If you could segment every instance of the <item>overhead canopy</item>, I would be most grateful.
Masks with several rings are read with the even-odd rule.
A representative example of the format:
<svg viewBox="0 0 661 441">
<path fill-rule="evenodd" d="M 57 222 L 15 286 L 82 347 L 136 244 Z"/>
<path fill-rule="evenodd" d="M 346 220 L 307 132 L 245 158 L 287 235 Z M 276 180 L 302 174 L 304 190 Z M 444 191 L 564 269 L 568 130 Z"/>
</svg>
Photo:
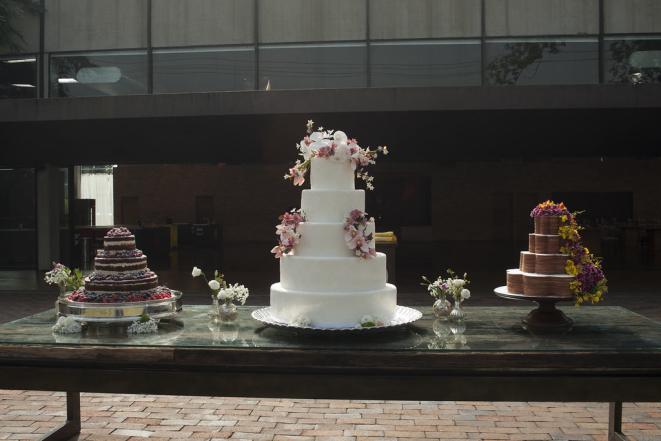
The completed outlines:
<svg viewBox="0 0 661 441">
<path fill-rule="evenodd" d="M 382 161 L 437 161 L 537 159 L 602 157 L 631 158 L 660 156 L 661 132 L 657 127 L 661 117 L 661 84 L 609 84 L 605 85 L 535 86 L 485 86 L 467 87 L 265 91 L 6 100 L 0 101 L 0 137 L 3 148 L 0 165 L 13 167 L 43 164 L 74 165 L 91 164 L 222 163 L 282 162 L 305 133 L 305 125 L 309 119 L 327 128 L 340 128 L 364 146 L 388 145 L 393 153 Z"/>
</svg>

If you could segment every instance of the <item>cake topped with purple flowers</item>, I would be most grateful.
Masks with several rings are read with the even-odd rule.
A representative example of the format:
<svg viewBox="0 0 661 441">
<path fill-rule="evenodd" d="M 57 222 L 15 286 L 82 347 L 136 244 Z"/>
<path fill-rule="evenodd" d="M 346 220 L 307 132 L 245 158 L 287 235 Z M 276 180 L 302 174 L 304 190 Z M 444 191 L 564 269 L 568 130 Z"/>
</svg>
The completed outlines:
<svg viewBox="0 0 661 441">
<path fill-rule="evenodd" d="M 135 237 L 126 227 L 112 228 L 104 238 L 104 249 L 97 253 L 94 262 L 94 272 L 85 279 L 85 288 L 73 292 L 69 297 L 69 300 L 80 302 L 114 303 L 152 300 L 172 297 L 168 288 L 158 286 L 158 276 L 147 267 L 147 256 L 140 250 L 136 248 Z"/>
</svg>

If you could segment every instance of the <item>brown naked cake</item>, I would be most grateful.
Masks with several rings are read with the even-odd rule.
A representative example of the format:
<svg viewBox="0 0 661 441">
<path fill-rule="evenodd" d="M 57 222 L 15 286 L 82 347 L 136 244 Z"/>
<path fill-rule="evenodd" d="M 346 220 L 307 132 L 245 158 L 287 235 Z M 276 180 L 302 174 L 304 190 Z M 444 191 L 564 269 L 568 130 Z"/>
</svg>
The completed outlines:
<svg viewBox="0 0 661 441">
<path fill-rule="evenodd" d="M 94 272 L 85 279 L 85 288 L 73 293 L 69 300 L 88 302 L 115 302 L 151 300 L 170 296 L 169 289 L 158 286 L 158 276 L 147 267 L 147 256 L 140 250 L 136 248 L 134 235 L 125 227 L 112 228 L 104 238 L 104 249 L 97 254 L 94 261 Z"/>
<path fill-rule="evenodd" d="M 529 235 L 529 251 L 521 251 L 519 269 L 507 271 L 507 286 L 508 292 L 530 296 L 557 296 L 571 298 L 573 295 L 569 284 L 575 279 L 565 271 L 565 265 L 570 256 L 559 251 L 565 242 L 558 233 L 560 224 L 559 216 L 534 217 L 535 233 Z"/>
</svg>

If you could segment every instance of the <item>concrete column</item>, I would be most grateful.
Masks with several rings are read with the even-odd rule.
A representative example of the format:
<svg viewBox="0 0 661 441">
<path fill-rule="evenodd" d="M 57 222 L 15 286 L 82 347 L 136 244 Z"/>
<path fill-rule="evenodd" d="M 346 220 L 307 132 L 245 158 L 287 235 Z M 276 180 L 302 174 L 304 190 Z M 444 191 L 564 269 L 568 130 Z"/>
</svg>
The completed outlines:
<svg viewBox="0 0 661 441">
<path fill-rule="evenodd" d="M 46 165 L 43 169 L 37 171 L 37 187 L 36 191 L 37 207 L 37 270 L 51 270 L 53 261 L 58 262 L 60 258 L 59 233 L 59 205 L 61 201 L 62 194 L 62 190 L 58 176 L 59 171 L 57 165 Z"/>
</svg>

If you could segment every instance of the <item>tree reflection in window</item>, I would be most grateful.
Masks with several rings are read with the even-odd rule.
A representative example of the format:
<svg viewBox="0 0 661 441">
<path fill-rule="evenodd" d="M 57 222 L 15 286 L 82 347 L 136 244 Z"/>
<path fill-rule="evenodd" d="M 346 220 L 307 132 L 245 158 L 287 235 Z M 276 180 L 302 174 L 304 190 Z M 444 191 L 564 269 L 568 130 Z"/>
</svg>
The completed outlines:
<svg viewBox="0 0 661 441">
<path fill-rule="evenodd" d="M 55 97 L 77 96 L 70 89 L 71 85 L 75 83 L 77 72 L 84 67 L 98 67 L 98 65 L 91 62 L 86 56 L 76 56 L 72 57 L 52 57 L 50 61 L 51 76 L 50 80 L 51 84 L 50 91 L 50 96 Z"/>
<path fill-rule="evenodd" d="M 545 53 L 549 55 L 555 55 L 560 53 L 560 48 L 565 46 L 565 42 L 509 42 L 504 45 L 503 54 L 495 57 L 487 64 L 487 84 L 508 85 L 516 84 L 522 76 L 529 79 L 536 75 Z"/>
<path fill-rule="evenodd" d="M 631 75 L 635 73 L 641 73 L 643 82 L 661 82 L 661 40 L 647 39 L 645 40 L 619 40 L 611 42 L 609 46 L 610 55 L 607 64 L 609 76 L 607 82 L 614 83 L 620 83 L 629 82 Z M 642 61 L 641 57 L 645 58 L 643 66 L 635 62 Z"/>
</svg>

